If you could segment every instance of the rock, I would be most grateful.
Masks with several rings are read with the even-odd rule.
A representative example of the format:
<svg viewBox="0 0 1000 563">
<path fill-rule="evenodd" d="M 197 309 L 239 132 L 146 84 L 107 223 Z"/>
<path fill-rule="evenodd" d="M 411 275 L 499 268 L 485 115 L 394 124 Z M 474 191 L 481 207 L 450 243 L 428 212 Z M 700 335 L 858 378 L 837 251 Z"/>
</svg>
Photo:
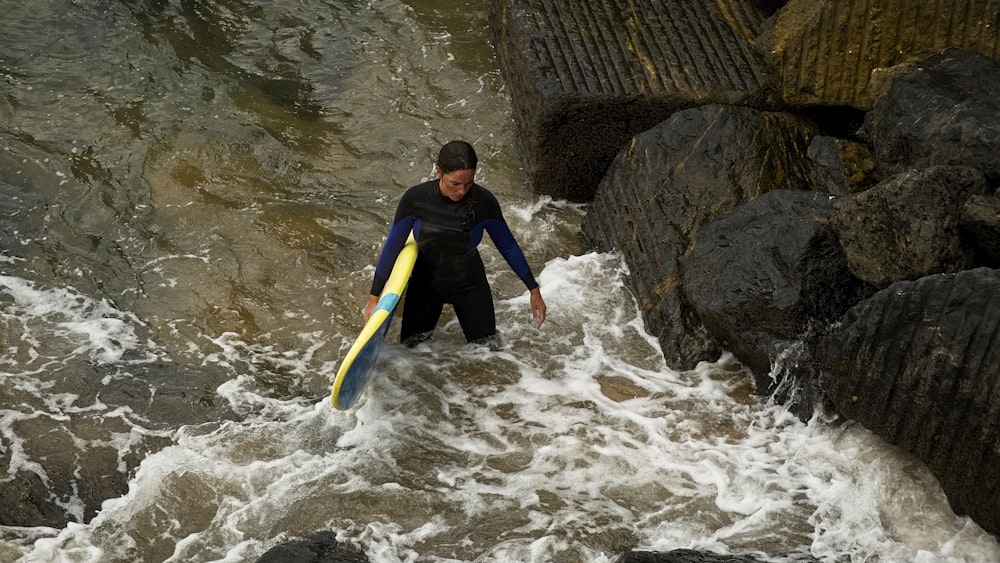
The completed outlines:
<svg viewBox="0 0 1000 563">
<path fill-rule="evenodd" d="M 753 372 L 758 392 L 769 396 L 781 382 L 773 369 L 782 354 L 802 340 L 813 324 L 823 325 L 840 318 L 849 308 L 873 292 L 849 273 L 845 258 L 827 224 L 833 205 L 830 197 L 801 191 L 773 190 L 723 215 L 699 230 L 693 250 L 684 262 L 684 287 L 699 318 L 712 336 Z M 797 407 L 806 420 L 811 413 L 808 403 L 816 393 L 805 393 L 806 403 Z"/>
<path fill-rule="evenodd" d="M 124 495 L 128 489 L 128 480 L 145 456 L 172 444 L 169 431 L 180 426 L 238 418 L 226 402 L 218 399 L 214 390 L 225 380 L 220 373 L 217 380 L 206 372 L 184 373 L 173 365 L 161 363 L 132 364 L 127 372 L 97 364 L 75 368 L 71 376 L 64 379 L 60 392 L 73 396 L 81 411 L 73 414 L 73 423 L 69 425 L 58 417 L 26 414 L 9 421 L 15 435 L 45 437 L 23 443 L 24 454 L 38 464 L 37 468 L 21 468 L 15 486 L 0 488 L 0 525 L 32 527 L 36 526 L 63 527 L 69 522 L 87 522 L 96 515 L 105 500 Z M 120 409 L 120 417 L 109 417 L 106 404 Z M 12 460 L 0 457 L 0 470 L 7 470 Z M 133 437 L 129 443 L 121 444 L 121 435 Z"/>
<path fill-rule="evenodd" d="M 820 134 L 811 140 L 807 155 L 814 165 L 811 179 L 817 191 L 837 195 L 846 195 L 863 191 L 875 183 L 874 173 L 876 165 L 875 155 L 869 147 L 862 143 Z"/>
<path fill-rule="evenodd" d="M 600 251 L 620 250 L 630 269 L 630 282 L 651 333 L 658 336 L 667 362 L 680 370 L 721 352 L 701 324 L 682 291 L 683 272 L 680 259 L 691 250 L 695 234 L 702 225 L 772 189 L 808 189 L 810 172 L 806 150 L 815 131 L 810 123 L 794 116 L 739 107 L 712 105 L 680 111 L 665 122 L 637 136 L 616 159 L 598 189 L 593 206 L 582 222 L 583 235 Z"/>
<path fill-rule="evenodd" d="M 976 262 L 990 267 L 1000 267 L 1000 198 L 994 196 L 974 195 L 965 202 L 960 217 L 960 228 L 976 252 L 977 258 Z"/>
<path fill-rule="evenodd" d="M 35 473 L 27 473 L 19 476 L 16 481 L 6 481 L 0 488 L 0 520 L 3 526 L 22 527 L 31 527 L 69 521 L 65 508 L 52 502 L 53 494 L 60 495 L 63 491 L 50 491 L 50 483 L 46 483 Z M 70 476 L 63 474 L 55 474 L 52 479 L 65 479 Z"/>
<path fill-rule="evenodd" d="M 909 0 L 791 0 L 777 12 L 771 31 L 760 34 L 759 47 L 770 54 L 777 76 L 778 90 L 784 102 L 794 106 L 847 106 L 863 109 L 870 109 L 878 93 L 880 70 L 918 58 L 925 57 L 946 47 L 961 47 L 990 56 L 1000 56 L 997 30 L 997 0 L 938 0 L 914 2 Z"/>
<path fill-rule="evenodd" d="M 988 188 L 982 173 L 972 168 L 937 166 L 927 169 L 898 175 L 865 192 L 836 200 L 831 223 L 845 252 L 851 272 L 860 279 L 882 288 L 896 281 L 914 279 L 934 273 L 959 271 L 973 266 L 973 253 L 963 242 L 959 227 L 963 205 L 972 196 L 985 194 Z"/>
<path fill-rule="evenodd" d="M 979 54 L 953 49 L 949 50 L 895 70 L 884 95 L 878 97 L 859 132 L 873 147 L 877 157 L 879 175 L 883 178 L 914 168 L 923 168 L 935 165 L 969 166 L 981 170 L 992 184 L 1000 181 L 1000 99 L 996 94 L 1000 89 L 1000 63 Z"/>
<path fill-rule="evenodd" d="M 634 551 L 624 554 L 617 559 L 617 563 L 760 563 L 761 560 L 749 555 L 726 555 L 688 549 L 679 549 L 666 552 L 648 552 Z M 802 563 L 815 562 L 815 559 L 807 555 L 786 556 L 788 560 Z"/>
<path fill-rule="evenodd" d="M 621 251 L 648 331 L 657 336 L 668 365 L 686 370 L 728 348 L 753 371 L 760 391 L 767 392 L 791 373 L 803 383 L 807 401 L 820 387 L 840 412 L 928 460 L 956 508 L 996 534 L 998 501 L 996 374 L 996 280 L 977 266 L 1000 264 L 1000 195 L 986 193 L 1000 184 L 1000 103 L 996 99 L 1000 42 L 997 0 L 909 2 L 902 0 L 756 2 L 741 10 L 726 0 L 692 8 L 606 0 L 567 5 L 536 0 L 492 0 L 491 22 L 500 66 L 509 87 L 522 156 L 534 191 L 577 201 L 593 201 L 580 229 L 596 251 Z M 837 195 L 827 225 L 819 198 L 812 194 Z M 632 552 L 630 562 L 663 555 Z M 949 456 L 961 465 L 949 473 Z"/>
<path fill-rule="evenodd" d="M 995 534 L 1000 533 L 1000 270 L 980 268 L 953 274 L 942 274 L 894 284 L 850 309 L 844 319 L 819 340 L 813 353 L 826 393 L 843 416 L 859 422 L 889 442 L 911 452 L 924 461 L 939 480 L 956 513 L 969 515 L 983 528 Z"/>
<path fill-rule="evenodd" d="M 490 27 L 500 67 L 510 92 L 514 119 L 530 183 L 537 192 L 575 201 L 589 201 L 613 158 L 633 136 L 657 124 L 679 109 L 709 103 L 749 104 L 766 98 L 763 61 L 751 46 L 767 14 L 755 4 L 733 0 L 687 3 L 679 8 L 656 0 L 596 0 L 585 2 L 552 2 L 548 0 L 491 0 Z"/>
<path fill-rule="evenodd" d="M 303 538 L 296 539 L 277 546 L 269 550 L 260 557 L 255 563 L 366 563 L 370 560 L 363 554 L 351 549 L 343 547 L 337 539 L 334 531 L 324 531 L 312 534 Z"/>
</svg>

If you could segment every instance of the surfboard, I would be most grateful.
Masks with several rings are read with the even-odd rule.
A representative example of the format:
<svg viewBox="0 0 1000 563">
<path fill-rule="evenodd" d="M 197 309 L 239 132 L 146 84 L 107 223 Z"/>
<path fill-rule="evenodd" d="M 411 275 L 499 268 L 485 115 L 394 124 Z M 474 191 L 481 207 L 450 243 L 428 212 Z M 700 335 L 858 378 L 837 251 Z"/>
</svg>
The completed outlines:
<svg viewBox="0 0 1000 563">
<path fill-rule="evenodd" d="M 411 233 L 397 257 L 390 275 L 374 310 L 342 362 L 332 386 L 331 393 L 332 405 L 339 410 L 350 409 L 360 397 L 372 375 L 372 369 L 378 358 L 382 348 L 396 308 L 409 279 L 417 257 L 417 243 Z"/>
</svg>

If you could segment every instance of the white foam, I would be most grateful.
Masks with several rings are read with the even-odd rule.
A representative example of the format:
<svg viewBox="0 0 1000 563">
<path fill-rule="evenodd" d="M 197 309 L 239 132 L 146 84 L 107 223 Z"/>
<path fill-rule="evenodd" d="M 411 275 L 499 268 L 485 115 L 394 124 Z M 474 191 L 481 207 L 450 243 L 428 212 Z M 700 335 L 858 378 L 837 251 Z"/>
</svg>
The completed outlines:
<svg viewBox="0 0 1000 563">
<path fill-rule="evenodd" d="M 100 363 L 111 363 L 120 360 L 125 352 L 139 348 L 139 339 L 135 332 L 135 326 L 142 324 L 134 315 L 117 309 L 106 300 L 89 298 L 71 287 L 55 288 L 40 288 L 33 282 L 12 276 L 0 275 L 0 289 L 14 298 L 12 306 L 4 312 L 4 318 L 23 326 L 22 341 L 30 347 L 29 355 L 34 358 L 42 355 L 62 356 L 48 351 L 44 348 L 60 342 L 74 347 L 69 354 L 89 356 L 93 361 Z"/>
<path fill-rule="evenodd" d="M 996 540 L 966 519 L 954 516 L 927 469 L 855 425 L 803 424 L 783 409 L 745 396 L 746 375 L 732 371 L 728 355 L 683 374 L 667 369 L 623 288 L 619 256 L 593 254 L 550 261 L 539 276 L 549 291 L 550 321 L 540 331 L 532 327 L 525 294 L 497 302 L 511 348 L 496 352 L 466 346 L 453 326 L 417 351 L 388 344 L 380 375 L 353 411 L 334 411 L 325 396 L 312 402 L 264 396 L 251 372 L 225 383 L 218 391 L 248 420 L 180 430 L 175 445 L 145 459 L 124 497 L 109 501 L 89 526 L 69 526 L 55 537 L 38 540 L 27 561 L 97 561 L 125 556 L 133 550 L 170 553 L 167 560 L 248 561 L 289 536 L 328 528 L 378 561 L 548 561 L 571 554 L 579 560 L 612 561 L 617 550 L 635 545 L 648 549 L 696 548 L 718 551 L 809 552 L 822 559 L 970 562 L 1000 557 Z M 254 367 L 253 358 L 287 359 L 286 370 L 305 369 L 309 361 L 223 335 L 213 341 L 221 353 L 214 361 Z M 612 399 L 601 385 L 611 376 L 633 394 Z"/>
</svg>

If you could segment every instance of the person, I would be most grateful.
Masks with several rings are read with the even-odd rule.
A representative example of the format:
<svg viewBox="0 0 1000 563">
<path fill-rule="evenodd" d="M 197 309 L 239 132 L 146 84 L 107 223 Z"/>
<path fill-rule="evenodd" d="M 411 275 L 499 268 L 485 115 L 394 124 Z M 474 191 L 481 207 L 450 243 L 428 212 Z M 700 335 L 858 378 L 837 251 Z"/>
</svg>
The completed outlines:
<svg viewBox="0 0 1000 563">
<path fill-rule="evenodd" d="M 546 317 L 546 305 L 532 271 L 502 214 L 498 200 L 489 190 L 474 182 L 478 160 L 474 147 L 463 141 L 451 141 L 441 148 L 434 167 L 437 178 L 409 188 L 402 197 L 377 262 L 369 300 L 364 315 L 366 322 L 371 315 L 398 255 L 412 230 L 418 245 L 418 255 L 406 290 L 399 339 L 410 348 L 432 336 L 446 303 L 452 305 L 467 342 L 488 345 L 496 350 L 500 345 L 492 294 L 478 246 L 486 231 L 508 264 L 529 290 L 531 311 L 537 327 L 541 326 Z"/>
</svg>

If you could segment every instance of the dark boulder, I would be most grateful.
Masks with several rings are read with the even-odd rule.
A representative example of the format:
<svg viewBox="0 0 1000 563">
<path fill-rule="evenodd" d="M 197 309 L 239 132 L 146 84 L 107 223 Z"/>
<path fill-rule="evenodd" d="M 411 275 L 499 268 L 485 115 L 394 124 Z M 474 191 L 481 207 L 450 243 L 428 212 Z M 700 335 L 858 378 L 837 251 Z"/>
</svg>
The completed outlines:
<svg viewBox="0 0 1000 563">
<path fill-rule="evenodd" d="M 975 169 L 964 167 L 937 166 L 926 169 L 899 174 L 865 192 L 836 200 L 831 223 L 845 251 L 851 270 L 855 276 L 881 288 L 899 280 L 910 280 L 935 273 L 960 271 L 974 266 L 974 253 L 965 242 L 959 226 L 964 205 L 970 198 L 987 193 L 987 184 L 982 174 Z"/>
<path fill-rule="evenodd" d="M 564 2 L 545 0 L 491 0 L 490 25 L 499 65 L 511 94 L 512 111 L 530 183 L 537 192 L 577 201 L 589 201 L 608 166 L 631 137 L 653 126 L 680 109 L 707 103 L 751 104 L 766 99 L 762 57 L 751 47 L 767 15 L 759 5 L 735 0 L 670 4 L 655 0 Z"/>
<path fill-rule="evenodd" d="M 599 251 L 620 250 L 631 271 L 630 280 L 649 330 L 659 338 L 666 360 L 673 366 L 684 369 L 720 352 L 718 345 L 708 335 L 682 291 L 683 273 L 681 258 L 692 250 L 697 230 L 715 218 L 773 189 L 809 189 L 810 166 L 806 152 L 815 130 L 811 122 L 787 114 L 763 112 L 749 108 L 713 105 L 678 112 L 665 122 L 637 136 L 616 159 L 598 189 L 593 205 L 582 224 L 583 234 Z"/>
<path fill-rule="evenodd" d="M 937 477 L 957 514 L 968 514 L 987 531 L 1000 534 L 1000 270 L 981 268 L 952 274 L 942 274 L 894 284 L 850 309 L 843 320 L 817 341 L 813 354 L 825 391 L 843 417 L 857 421 L 891 443 L 920 457 Z"/>
<path fill-rule="evenodd" d="M 824 325 L 837 319 L 872 290 L 850 274 L 842 251 L 826 223 L 833 206 L 831 197 L 801 191 L 775 190 L 729 212 L 699 230 L 693 250 L 684 262 L 684 287 L 696 312 L 710 334 L 753 371 L 758 392 L 769 395 L 776 390 L 785 374 L 775 371 L 785 355 L 798 347 L 813 325 Z M 800 388 L 803 393 L 800 415 L 808 419 L 810 402 L 820 393 Z"/>
<path fill-rule="evenodd" d="M 996 94 L 1000 89 L 1000 63 L 986 56 L 956 49 L 950 49 L 920 61 L 893 70 L 884 94 L 877 98 L 859 133 L 871 144 L 877 156 L 879 174 L 884 178 L 910 169 L 941 165 L 969 166 L 981 170 L 992 183 L 1000 182 L 1000 99 Z"/>
</svg>

